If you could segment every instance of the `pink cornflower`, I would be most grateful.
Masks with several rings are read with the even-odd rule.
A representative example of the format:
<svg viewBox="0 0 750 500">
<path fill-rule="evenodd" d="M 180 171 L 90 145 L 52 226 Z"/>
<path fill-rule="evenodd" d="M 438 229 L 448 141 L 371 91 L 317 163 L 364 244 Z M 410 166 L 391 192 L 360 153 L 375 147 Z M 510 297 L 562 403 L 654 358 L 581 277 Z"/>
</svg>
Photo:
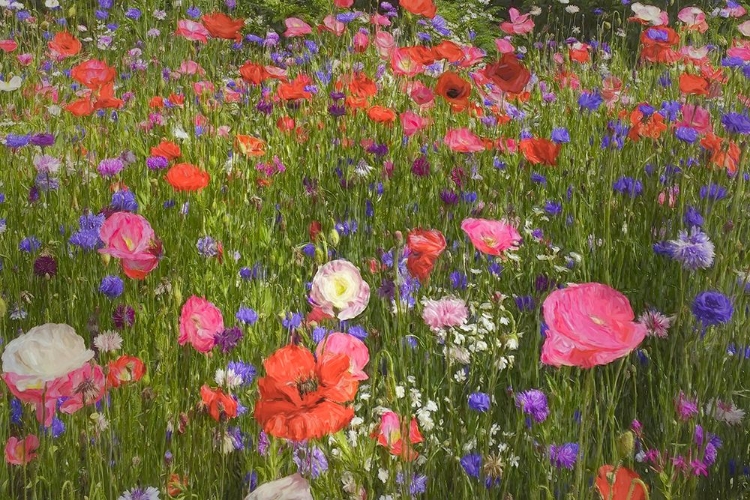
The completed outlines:
<svg viewBox="0 0 750 500">
<path fill-rule="evenodd" d="M 459 298 L 453 298 L 447 297 L 436 301 L 434 300 L 425 300 L 422 317 L 426 324 L 434 330 L 459 326 L 463 325 L 466 321 L 468 316 L 468 310 L 465 301 Z"/>
<path fill-rule="evenodd" d="M 655 336 L 659 338 L 667 338 L 669 329 L 673 318 L 672 317 L 668 317 L 657 311 L 653 310 L 649 310 L 641 314 L 639 318 L 639 322 L 646 327 L 648 336 Z"/>
<path fill-rule="evenodd" d="M 691 400 L 686 398 L 685 394 L 681 391 L 678 397 L 675 402 L 676 412 L 677 410 L 678 415 L 681 420 L 687 420 L 698 413 L 698 405 L 697 400 Z"/>
</svg>

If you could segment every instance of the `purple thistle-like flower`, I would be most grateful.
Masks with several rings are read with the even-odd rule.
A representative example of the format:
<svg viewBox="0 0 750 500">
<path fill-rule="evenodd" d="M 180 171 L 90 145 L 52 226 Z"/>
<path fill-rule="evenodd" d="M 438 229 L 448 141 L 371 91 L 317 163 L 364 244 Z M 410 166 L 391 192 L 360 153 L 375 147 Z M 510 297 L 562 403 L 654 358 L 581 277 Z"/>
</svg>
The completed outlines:
<svg viewBox="0 0 750 500">
<path fill-rule="evenodd" d="M 549 414 L 548 401 L 546 395 L 541 391 L 536 388 L 516 394 L 516 407 L 521 408 L 523 412 L 531 416 L 537 422 L 541 422 L 545 421 Z"/>
<path fill-rule="evenodd" d="M 690 270 L 703 269 L 708 269 L 713 265 L 714 257 L 714 246 L 707 234 L 703 233 L 699 227 L 693 226 L 690 230 L 689 234 L 685 231 L 680 231 L 678 239 L 669 241 L 668 246 L 671 258 L 681 263 L 683 267 Z"/>
<path fill-rule="evenodd" d="M 125 165 L 123 161 L 119 158 L 114 158 L 110 159 L 105 159 L 100 162 L 97 168 L 97 172 L 104 177 L 111 177 L 116 175 L 124 169 Z"/>
<path fill-rule="evenodd" d="M 682 391 L 679 395 L 675 402 L 676 412 L 681 420 L 689 420 L 690 418 L 698 413 L 698 404 L 697 400 L 689 400 Z"/>
<path fill-rule="evenodd" d="M 135 310 L 130 306 L 119 304 L 115 310 L 112 315 L 113 322 L 118 329 L 122 329 L 133 325 L 135 321 Z"/>
<path fill-rule="evenodd" d="M 222 332 L 215 335 L 215 343 L 220 346 L 222 353 L 227 353 L 236 347 L 243 336 L 243 332 L 237 327 L 225 328 Z"/>
<path fill-rule="evenodd" d="M 33 268 L 34 268 L 34 274 L 38 276 L 43 277 L 47 276 L 52 277 L 57 274 L 57 262 L 53 256 L 49 255 L 41 255 L 35 260 Z"/>
<path fill-rule="evenodd" d="M 549 455 L 551 464 L 558 468 L 562 468 L 573 469 L 578 457 L 579 447 L 578 443 L 566 443 L 560 446 L 552 445 L 549 446 Z"/>
<path fill-rule="evenodd" d="M 429 176 L 430 172 L 430 165 L 428 161 L 426 156 L 422 155 L 413 161 L 411 168 L 412 174 L 418 177 L 424 177 Z"/>
</svg>

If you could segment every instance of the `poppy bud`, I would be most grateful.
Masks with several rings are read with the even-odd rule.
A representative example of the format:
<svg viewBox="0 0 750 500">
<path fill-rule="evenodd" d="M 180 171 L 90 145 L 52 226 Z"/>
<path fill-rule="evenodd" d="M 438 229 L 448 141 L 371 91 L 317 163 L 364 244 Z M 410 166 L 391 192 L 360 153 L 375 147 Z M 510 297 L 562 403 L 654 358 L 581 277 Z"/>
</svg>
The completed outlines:
<svg viewBox="0 0 750 500">
<path fill-rule="evenodd" d="M 332 229 L 329 234 L 329 240 L 332 246 L 337 246 L 340 240 L 340 236 L 337 230 L 336 229 Z"/>
</svg>

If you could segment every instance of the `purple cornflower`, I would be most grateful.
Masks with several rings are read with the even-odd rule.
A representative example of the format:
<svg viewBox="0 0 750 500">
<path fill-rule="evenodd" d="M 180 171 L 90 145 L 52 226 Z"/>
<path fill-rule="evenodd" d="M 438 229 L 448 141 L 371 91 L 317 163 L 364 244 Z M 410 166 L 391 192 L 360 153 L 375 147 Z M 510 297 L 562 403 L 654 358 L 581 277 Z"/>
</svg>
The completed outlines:
<svg viewBox="0 0 750 500">
<path fill-rule="evenodd" d="M 242 331 L 237 327 L 232 327 L 230 328 L 225 328 L 222 332 L 215 334 L 214 338 L 215 342 L 221 349 L 222 353 L 226 354 L 236 347 L 243 336 Z"/>
<path fill-rule="evenodd" d="M 217 256 L 219 251 L 218 243 L 211 236 L 207 236 L 198 240 L 196 246 L 200 255 L 206 258 L 209 258 Z"/>
<path fill-rule="evenodd" d="M 451 283 L 451 288 L 458 289 L 462 290 L 467 288 L 468 284 L 468 280 L 467 275 L 460 271 L 455 271 L 450 274 L 449 278 Z"/>
<path fill-rule="evenodd" d="M 40 133 L 32 136 L 30 140 L 31 144 L 36 146 L 45 147 L 53 145 L 55 141 L 55 135 L 48 133 Z"/>
<path fill-rule="evenodd" d="M 110 275 L 103 278 L 100 284 L 99 289 L 100 292 L 109 298 L 112 299 L 119 297 L 123 292 L 124 288 L 124 284 L 122 279 L 117 276 Z"/>
<path fill-rule="evenodd" d="M 750 134 L 750 117 L 739 113 L 727 113 L 722 116 L 721 122 L 728 133 L 741 134 L 745 135 Z"/>
<path fill-rule="evenodd" d="M 586 109 L 590 111 L 594 111 L 603 103 L 603 99 L 597 90 L 593 92 L 583 92 L 578 99 L 578 103 L 581 108 Z"/>
<path fill-rule="evenodd" d="M 302 323 L 303 315 L 299 313 L 294 313 L 288 312 L 282 321 L 282 325 L 289 330 L 293 330 L 299 327 Z"/>
<path fill-rule="evenodd" d="M 541 422 L 545 421 L 549 414 L 548 402 L 545 394 L 536 388 L 516 394 L 516 406 L 522 409 L 523 412 L 531 416 L 537 422 Z"/>
<path fill-rule="evenodd" d="M 252 308 L 246 307 L 240 307 L 236 315 L 236 319 L 242 323 L 250 326 L 256 323 L 258 319 L 258 315 Z"/>
<path fill-rule="evenodd" d="M 126 17 L 133 20 L 138 20 L 141 16 L 142 15 L 141 11 L 137 8 L 130 8 L 125 12 L 125 17 Z"/>
<path fill-rule="evenodd" d="M 702 216 L 698 210 L 692 206 L 688 206 L 685 213 L 683 217 L 684 222 L 688 227 L 697 226 L 702 226 L 704 221 Z"/>
<path fill-rule="evenodd" d="M 447 205 L 454 205 L 458 204 L 459 200 L 459 195 L 454 192 L 450 190 L 441 190 L 440 197 L 442 202 Z"/>
<path fill-rule="evenodd" d="M 119 304 L 115 310 L 112 315 L 112 319 L 114 324 L 116 328 L 121 329 L 132 326 L 135 321 L 135 310 L 130 306 Z"/>
<path fill-rule="evenodd" d="M 113 158 L 109 159 L 105 159 L 100 162 L 97 168 L 97 172 L 104 177 L 111 177 L 116 175 L 122 171 L 125 166 L 123 161 L 119 158 Z"/>
<path fill-rule="evenodd" d="M 138 209 L 138 204 L 136 200 L 135 195 L 132 191 L 126 190 L 120 190 L 113 193 L 111 202 L 110 203 L 110 208 L 115 211 L 122 211 L 135 213 Z"/>
<path fill-rule="evenodd" d="M 561 214 L 563 209 L 562 207 L 562 203 L 552 200 L 548 200 L 545 204 L 545 212 L 549 215 L 555 216 Z"/>
<path fill-rule="evenodd" d="M 578 443 L 566 443 L 560 446 L 550 445 L 548 450 L 549 452 L 550 463 L 558 468 L 562 468 L 573 469 L 578 457 L 579 447 Z"/>
<path fill-rule="evenodd" d="M 558 144 L 569 143 L 571 139 L 568 130 L 565 128 L 556 128 L 552 130 L 551 139 L 552 141 Z"/>
<path fill-rule="evenodd" d="M 168 167 L 168 159 L 164 157 L 160 156 L 152 156 L 146 159 L 146 165 L 150 170 L 160 170 Z"/>
<path fill-rule="evenodd" d="M 705 199 L 707 198 L 712 201 L 717 201 L 726 198 L 727 194 L 726 188 L 716 184 L 710 184 L 701 187 L 699 193 L 701 199 Z"/>
<path fill-rule="evenodd" d="M 699 133 L 694 128 L 690 127 L 678 127 L 675 131 L 675 136 L 680 140 L 689 144 L 694 143 L 699 137 Z"/>
<path fill-rule="evenodd" d="M 322 450 L 316 446 L 310 447 L 306 444 L 298 446 L 294 451 L 293 460 L 298 468 L 298 472 L 304 475 L 310 474 L 313 479 L 318 477 L 328 470 L 328 462 Z"/>
<path fill-rule="evenodd" d="M 532 311 L 536 308 L 536 304 L 534 298 L 529 295 L 524 296 L 515 296 L 514 300 L 519 311 L 522 312 L 528 311 Z"/>
<path fill-rule="evenodd" d="M 685 394 L 681 391 L 678 397 L 675 401 L 675 405 L 676 411 L 678 415 L 681 420 L 689 420 L 690 418 L 698 413 L 698 405 L 697 400 L 691 400 L 686 398 Z"/>
<path fill-rule="evenodd" d="M 469 406 L 472 410 L 484 413 L 489 410 L 491 405 L 491 401 L 489 395 L 485 393 L 479 392 L 469 394 L 468 401 Z"/>
<path fill-rule="evenodd" d="M 480 474 L 482 470 L 482 456 L 478 453 L 472 453 L 465 456 L 460 459 L 460 463 L 468 476 L 475 478 L 479 478 Z"/>
<path fill-rule="evenodd" d="M 690 230 L 689 234 L 685 231 L 680 231 L 677 240 L 670 240 L 667 244 L 667 249 L 671 258 L 681 263 L 683 267 L 690 270 L 703 269 L 708 269 L 713 265 L 714 257 L 714 246 L 707 234 L 703 233 L 699 227 L 693 226 Z"/>
<path fill-rule="evenodd" d="M 195 19 L 201 16 L 201 10 L 196 6 L 191 6 L 186 10 L 187 15 Z"/>
<path fill-rule="evenodd" d="M 692 312 L 701 323 L 705 326 L 717 325 L 723 323 L 727 323 L 731 320 L 733 313 L 733 305 L 731 299 L 717 291 L 706 291 L 698 294 L 694 300 L 692 307 Z"/>
<path fill-rule="evenodd" d="M 19 250 L 23 252 L 30 253 L 36 252 L 41 247 L 41 243 L 37 237 L 33 236 L 25 238 L 19 243 Z"/>
<path fill-rule="evenodd" d="M 411 478 L 409 482 L 409 492 L 412 497 L 425 492 L 426 488 L 427 476 L 415 473 Z M 398 472 L 396 479 L 396 484 L 402 485 L 406 482 L 403 473 Z"/>
</svg>

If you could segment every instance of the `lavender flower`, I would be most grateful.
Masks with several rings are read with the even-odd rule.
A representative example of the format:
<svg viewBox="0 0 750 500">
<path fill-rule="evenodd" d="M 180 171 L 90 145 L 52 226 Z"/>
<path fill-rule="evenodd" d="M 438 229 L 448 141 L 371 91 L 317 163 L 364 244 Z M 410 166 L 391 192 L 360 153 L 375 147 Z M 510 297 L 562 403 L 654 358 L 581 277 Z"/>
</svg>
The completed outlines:
<svg viewBox="0 0 750 500">
<path fill-rule="evenodd" d="M 680 231 L 678 239 L 667 242 L 667 250 L 671 258 L 681 263 L 683 267 L 690 270 L 703 269 L 708 269 L 713 265 L 714 257 L 714 245 L 709 239 L 708 235 L 702 232 L 699 227 L 693 225 L 689 234 L 685 231 Z"/>
<path fill-rule="evenodd" d="M 566 443 L 560 446 L 550 445 L 548 449 L 550 461 L 551 464 L 558 468 L 562 468 L 573 469 L 578 457 L 579 449 L 579 445 L 576 443 Z"/>
<path fill-rule="evenodd" d="M 533 389 L 516 394 L 516 407 L 521 408 L 523 412 L 529 415 L 537 422 L 541 422 L 545 421 L 549 414 L 548 402 L 545 394 L 541 391 L 537 389 Z"/>
<path fill-rule="evenodd" d="M 104 177 L 112 177 L 118 174 L 124 169 L 125 165 L 123 161 L 119 158 L 114 158 L 110 159 L 105 159 L 100 162 L 97 168 L 97 172 Z"/>
</svg>

